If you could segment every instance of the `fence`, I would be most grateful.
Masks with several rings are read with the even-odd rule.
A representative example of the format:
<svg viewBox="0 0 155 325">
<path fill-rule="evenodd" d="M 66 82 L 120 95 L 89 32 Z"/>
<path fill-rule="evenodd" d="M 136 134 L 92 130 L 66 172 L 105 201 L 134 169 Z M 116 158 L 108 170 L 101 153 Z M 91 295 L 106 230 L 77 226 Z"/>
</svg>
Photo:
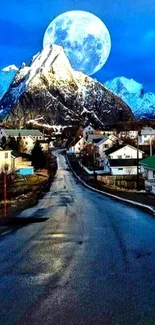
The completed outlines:
<svg viewBox="0 0 155 325">
<path fill-rule="evenodd" d="M 133 189 L 137 189 L 137 175 L 125 175 L 119 176 L 121 175 L 115 176 L 110 175 L 104 176 L 98 175 L 97 178 L 98 181 L 104 183 L 105 185 L 109 185 L 117 187 L 124 188 L 129 190 Z M 144 179 L 145 178 L 139 177 L 139 189 L 144 189 L 145 187 L 145 183 Z"/>
</svg>

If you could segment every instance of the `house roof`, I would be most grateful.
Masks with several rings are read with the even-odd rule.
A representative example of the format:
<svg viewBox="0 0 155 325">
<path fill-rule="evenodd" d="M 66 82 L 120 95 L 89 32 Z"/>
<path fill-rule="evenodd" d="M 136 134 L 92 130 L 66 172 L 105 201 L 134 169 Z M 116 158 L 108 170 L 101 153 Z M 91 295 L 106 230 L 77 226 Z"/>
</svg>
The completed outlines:
<svg viewBox="0 0 155 325">
<path fill-rule="evenodd" d="M 104 136 L 97 144 L 98 148 L 100 146 L 109 139 L 107 136 Z"/>
<path fill-rule="evenodd" d="M 97 143 L 97 145 L 98 147 L 102 145 L 103 144 L 105 143 L 103 142 L 107 142 L 105 141 L 110 140 L 112 142 L 116 141 L 114 142 L 118 141 L 119 144 L 123 144 L 123 141 L 122 141 L 116 137 L 116 136 L 112 134 L 113 135 L 105 136 Z"/>
<path fill-rule="evenodd" d="M 117 144 L 107 149 L 105 152 L 107 156 L 123 148 L 127 146 L 131 148 L 136 150 L 137 152 L 137 148 L 132 146 L 128 144 L 123 143 L 125 144 L 118 144 L 117 142 Z M 139 149 L 139 152 L 144 153 L 143 151 Z"/>
<path fill-rule="evenodd" d="M 19 153 L 17 153 L 17 152 L 13 150 L 11 153 L 12 156 L 16 158 L 20 157 Z"/>
<path fill-rule="evenodd" d="M 155 129 L 154 129 L 150 127 L 144 127 L 141 131 L 141 135 L 155 135 Z"/>
<path fill-rule="evenodd" d="M 32 129 L 34 130 L 28 129 L 2 129 L 2 130 L 8 138 L 8 136 L 19 136 L 19 134 L 22 136 L 33 136 L 31 137 L 38 136 L 43 136 L 41 132 L 40 131 L 36 129 L 37 130 Z"/>
<path fill-rule="evenodd" d="M 124 166 L 128 167 L 133 166 L 137 166 L 137 159 L 109 159 L 109 163 L 111 167 L 119 167 L 117 166 L 126 167 Z"/>
<path fill-rule="evenodd" d="M 93 129 L 91 130 L 96 130 L 91 126 L 93 125 L 89 124 L 83 129 L 85 130 L 89 128 Z"/>
<path fill-rule="evenodd" d="M 80 142 L 86 143 L 88 142 L 84 139 L 86 138 L 81 137 L 83 138 L 77 139 L 79 140 L 75 143 L 74 147 L 76 145 Z"/>
<path fill-rule="evenodd" d="M 105 151 L 105 152 L 107 156 L 116 151 L 126 146 L 125 144 L 121 144 L 121 145 L 118 143 L 116 143 L 116 144 L 106 150 Z"/>
<path fill-rule="evenodd" d="M 89 134 L 88 137 L 87 142 L 92 143 L 97 143 L 101 141 L 101 140 L 106 136 L 102 135 Z"/>
<path fill-rule="evenodd" d="M 150 157 L 148 157 L 140 161 L 140 165 L 142 165 L 147 168 L 150 169 L 151 169 L 155 170 L 155 155 L 154 155 Z"/>
</svg>

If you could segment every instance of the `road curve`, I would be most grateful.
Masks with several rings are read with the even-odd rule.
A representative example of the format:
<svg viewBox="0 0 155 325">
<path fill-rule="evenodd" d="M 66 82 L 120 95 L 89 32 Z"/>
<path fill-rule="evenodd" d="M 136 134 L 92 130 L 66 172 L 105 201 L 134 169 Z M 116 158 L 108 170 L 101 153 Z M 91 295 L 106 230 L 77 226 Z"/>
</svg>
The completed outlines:
<svg viewBox="0 0 155 325">
<path fill-rule="evenodd" d="M 70 171 L 62 155 L 58 153 L 58 171 L 49 193 L 34 208 L 24 211 L 23 216 L 43 216 L 49 218 L 46 222 L 27 225 L 13 231 L 7 235 L 0 237 L 0 324 L 5 325 L 45 325 L 101 325 L 155 325 L 155 319 L 155 219 L 148 214 L 129 206 L 87 189 L 79 183 Z"/>
</svg>

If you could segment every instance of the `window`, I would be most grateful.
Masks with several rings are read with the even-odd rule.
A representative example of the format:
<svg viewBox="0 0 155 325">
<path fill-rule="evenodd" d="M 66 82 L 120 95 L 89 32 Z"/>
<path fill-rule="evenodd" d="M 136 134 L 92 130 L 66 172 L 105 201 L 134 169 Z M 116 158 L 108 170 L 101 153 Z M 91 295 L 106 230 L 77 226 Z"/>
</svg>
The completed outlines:
<svg viewBox="0 0 155 325">
<path fill-rule="evenodd" d="M 130 158 L 130 156 L 128 155 L 126 155 L 126 158 Z"/>
<path fill-rule="evenodd" d="M 121 155 L 116 157 L 119 159 L 122 159 L 122 156 Z"/>
<path fill-rule="evenodd" d="M 123 168 L 118 168 L 118 170 L 123 170 Z"/>
<path fill-rule="evenodd" d="M 8 153 L 5 153 L 5 159 L 8 159 Z"/>
<path fill-rule="evenodd" d="M 155 178 L 155 171 L 153 171 L 153 178 Z"/>
</svg>

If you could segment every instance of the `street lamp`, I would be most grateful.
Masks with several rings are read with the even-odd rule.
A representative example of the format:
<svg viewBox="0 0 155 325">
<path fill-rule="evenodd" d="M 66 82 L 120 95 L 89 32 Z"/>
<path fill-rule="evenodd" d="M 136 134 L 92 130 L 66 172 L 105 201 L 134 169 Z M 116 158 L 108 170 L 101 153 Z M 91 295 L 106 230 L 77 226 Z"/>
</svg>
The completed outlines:
<svg viewBox="0 0 155 325">
<path fill-rule="evenodd" d="M 94 181 L 96 178 L 95 166 L 96 160 L 96 153 L 97 149 L 95 145 L 94 147 L 93 156 L 93 160 L 94 174 Z"/>
</svg>

